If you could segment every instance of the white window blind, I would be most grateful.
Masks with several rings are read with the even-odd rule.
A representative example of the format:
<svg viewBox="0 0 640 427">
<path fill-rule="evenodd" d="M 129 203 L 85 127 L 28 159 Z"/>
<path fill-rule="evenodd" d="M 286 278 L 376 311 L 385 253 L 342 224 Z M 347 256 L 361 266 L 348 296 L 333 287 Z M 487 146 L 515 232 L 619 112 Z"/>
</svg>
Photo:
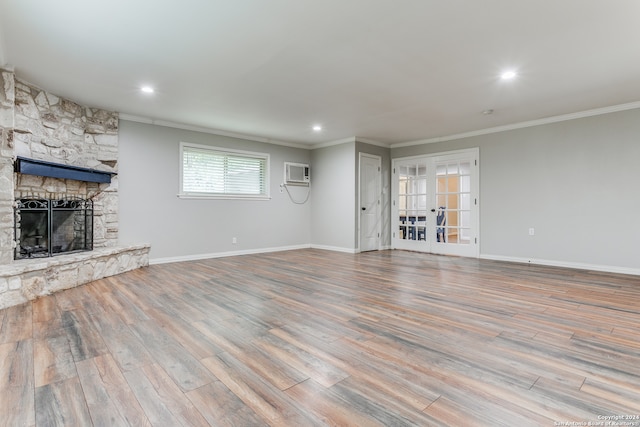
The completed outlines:
<svg viewBox="0 0 640 427">
<path fill-rule="evenodd" d="M 180 196 L 187 197 L 268 198 L 268 180 L 269 154 L 255 153 L 181 143 L 181 183 Z"/>
</svg>

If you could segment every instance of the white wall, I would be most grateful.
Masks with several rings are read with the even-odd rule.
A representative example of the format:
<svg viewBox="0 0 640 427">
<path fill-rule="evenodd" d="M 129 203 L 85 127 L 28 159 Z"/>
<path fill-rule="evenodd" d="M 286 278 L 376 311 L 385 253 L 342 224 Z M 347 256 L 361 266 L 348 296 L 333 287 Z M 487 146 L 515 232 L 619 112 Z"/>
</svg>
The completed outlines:
<svg viewBox="0 0 640 427">
<path fill-rule="evenodd" d="M 120 243 L 151 243 L 150 259 L 152 263 L 229 253 L 238 253 L 310 245 L 310 210 L 311 202 L 301 205 L 291 202 L 286 193 L 280 193 L 279 186 L 283 179 L 283 163 L 287 161 L 310 163 L 310 152 L 306 150 L 166 127 L 121 120 L 119 137 L 120 143 L 119 166 L 120 204 Z M 179 199 L 177 195 L 179 186 L 179 142 L 184 142 L 270 153 L 270 176 L 271 200 L 265 201 L 233 200 L 199 200 Z M 294 188 L 291 194 L 302 199 L 301 188 Z M 232 244 L 232 237 L 237 237 L 237 244 Z"/>
<path fill-rule="evenodd" d="M 311 235 L 311 244 L 316 247 L 353 252 L 356 246 L 355 233 L 356 228 L 355 215 L 355 202 L 357 195 L 355 183 L 355 141 L 323 148 L 315 149 L 311 152 L 312 164 L 311 174 L 312 186 Z"/>
<path fill-rule="evenodd" d="M 640 239 L 640 198 L 638 194 L 640 179 L 640 109 L 625 111 L 445 142 L 391 149 L 393 158 L 474 147 L 480 148 L 480 251 L 482 257 L 528 261 L 608 270 L 640 274 L 640 260 L 638 246 Z M 527 230 L 535 227 L 535 236 L 529 236 Z"/>
</svg>

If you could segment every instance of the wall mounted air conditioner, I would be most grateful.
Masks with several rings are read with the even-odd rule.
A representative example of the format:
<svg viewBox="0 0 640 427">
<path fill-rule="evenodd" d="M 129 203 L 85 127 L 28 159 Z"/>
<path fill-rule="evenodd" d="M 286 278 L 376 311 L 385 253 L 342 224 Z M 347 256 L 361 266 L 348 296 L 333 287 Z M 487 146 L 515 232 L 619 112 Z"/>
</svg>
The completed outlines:
<svg viewBox="0 0 640 427">
<path fill-rule="evenodd" d="M 285 162 L 284 165 L 285 170 L 284 177 L 285 183 L 289 185 L 303 185 L 308 186 L 310 183 L 310 169 L 308 164 L 295 163 L 289 162 Z"/>
</svg>

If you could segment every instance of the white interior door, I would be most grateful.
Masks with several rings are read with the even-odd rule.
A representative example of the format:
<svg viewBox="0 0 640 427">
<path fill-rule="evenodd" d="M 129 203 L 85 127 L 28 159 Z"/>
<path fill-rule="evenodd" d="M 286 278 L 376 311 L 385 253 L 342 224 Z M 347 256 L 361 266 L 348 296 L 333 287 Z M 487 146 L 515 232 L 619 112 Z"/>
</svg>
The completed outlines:
<svg viewBox="0 0 640 427">
<path fill-rule="evenodd" d="M 479 253 L 478 246 L 479 213 L 478 196 L 478 148 L 442 154 L 399 159 L 393 161 L 392 239 L 394 248 L 453 255 L 477 257 Z"/>
<path fill-rule="evenodd" d="M 370 251 L 379 249 L 381 227 L 381 207 L 380 203 L 381 189 L 381 157 L 362 153 L 360 155 L 360 189 L 359 242 L 359 247 L 360 251 Z"/>
</svg>

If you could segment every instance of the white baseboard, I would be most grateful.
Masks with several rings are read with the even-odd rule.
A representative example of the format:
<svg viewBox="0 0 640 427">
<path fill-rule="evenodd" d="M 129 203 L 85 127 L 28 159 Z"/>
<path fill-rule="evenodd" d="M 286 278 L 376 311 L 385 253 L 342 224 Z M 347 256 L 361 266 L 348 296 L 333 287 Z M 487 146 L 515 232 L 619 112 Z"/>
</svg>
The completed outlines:
<svg viewBox="0 0 640 427">
<path fill-rule="evenodd" d="M 352 248 L 347 248 L 331 246 L 310 244 L 312 245 L 309 246 L 314 249 L 318 249 L 325 250 L 340 252 L 354 254 L 356 253 L 356 249 Z"/>
<path fill-rule="evenodd" d="M 377 249 L 376 249 L 368 251 L 361 251 L 359 248 L 355 249 L 353 253 L 371 252 L 388 250 L 393 249 L 389 246 L 381 246 Z"/>
<path fill-rule="evenodd" d="M 302 249 L 307 249 L 311 248 L 339 252 L 354 254 L 358 252 L 354 249 L 323 245 L 304 244 L 300 245 L 265 248 L 237 251 L 219 252 L 215 253 L 197 254 L 173 257 L 156 258 L 148 260 L 150 265 L 163 264 L 169 263 L 193 261 L 234 256 L 255 254 L 275 252 Z"/>
<path fill-rule="evenodd" d="M 308 244 L 300 245 L 277 247 L 254 249 L 249 250 L 233 251 L 202 254 L 197 254 L 173 257 L 157 258 L 148 260 L 150 265 L 171 263 L 176 262 L 180 262 L 193 261 L 216 258 L 244 255 L 266 253 L 302 249 L 307 249 L 312 246 Z"/>
<path fill-rule="evenodd" d="M 530 258 L 512 257 L 497 255 L 485 254 L 481 254 L 480 257 L 482 259 L 532 264 L 541 265 L 587 270 L 621 274 L 640 275 L 640 269 L 631 268 L 606 265 L 602 265 L 582 263 L 550 260 Z"/>
<path fill-rule="evenodd" d="M 205 259 L 216 258 L 221 258 L 230 256 L 247 255 L 275 252 L 289 251 L 299 249 L 307 249 L 311 248 L 329 251 L 353 254 L 358 253 L 357 249 L 345 248 L 334 246 L 306 244 L 307 245 L 282 246 L 271 248 L 250 249 L 241 251 L 217 252 L 205 254 L 197 254 L 172 257 L 149 259 L 149 265 L 160 264 L 167 264 L 173 262 L 197 261 Z M 581 270 L 601 271 L 608 273 L 628 274 L 636 276 L 640 276 L 640 269 L 636 268 L 622 267 L 611 265 L 590 264 L 577 262 L 549 260 L 545 259 L 513 257 L 501 255 L 480 254 L 480 258 L 497 261 L 517 262 L 527 264 L 546 265 L 554 267 L 558 267 L 573 268 Z M 379 250 L 393 249 L 385 246 Z"/>
<path fill-rule="evenodd" d="M 150 259 L 149 265 L 202 260 L 207 259 L 235 256 L 265 253 L 311 248 L 353 254 L 357 253 L 357 249 L 339 247 L 323 245 L 308 244 L 256 249 L 191 255 Z M 570 268 L 603 272 L 634 275 L 640 275 L 640 269 L 614 266 L 550 260 L 530 258 L 513 257 L 498 255 L 482 254 L 478 257 L 482 259 L 541 265 Z M 380 250 L 392 249 L 389 247 L 385 247 Z"/>
</svg>

